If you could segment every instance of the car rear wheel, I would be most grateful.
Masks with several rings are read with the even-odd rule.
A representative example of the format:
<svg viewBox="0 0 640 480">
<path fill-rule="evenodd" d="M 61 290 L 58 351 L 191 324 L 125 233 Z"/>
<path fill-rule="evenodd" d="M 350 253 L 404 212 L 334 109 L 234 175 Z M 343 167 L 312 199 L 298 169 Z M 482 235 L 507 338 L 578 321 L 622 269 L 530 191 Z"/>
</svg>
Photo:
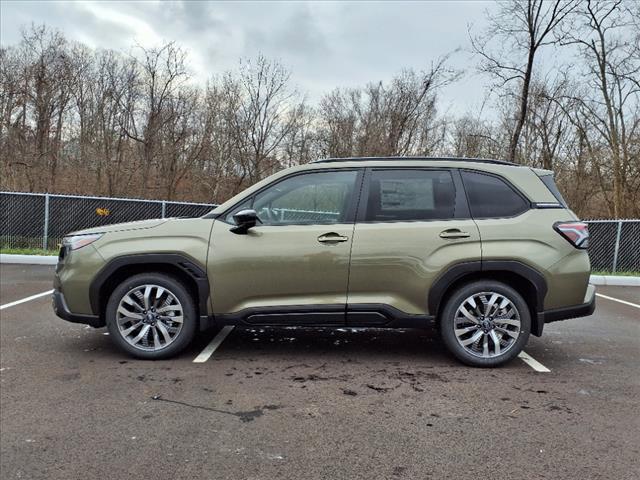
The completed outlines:
<svg viewBox="0 0 640 480">
<path fill-rule="evenodd" d="M 171 357 L 184 349 L 192 340 L 196 331 L 197 319 L 194 299 L 184 285 L 173 277 L 159 273 L 151 273 L 132 276 L 120 284 L 113 292 L 108 302 L 105 313 L 107 326 L 112 339 L 121 349 L 134 356 L 144 359 L 159 359 Z"/>
<path fill-rule="evenodd" d="M 466 364 L 479 367 L 493 367 L 501 365 L 516 357 L 527 343 L 531 326 L 531 318 L 527 304 L 517 291 L 505 284 L 494 281 L 477 281 L 461 287 L 450 296 L 444 307 L 440 321 L 440 330 L 443 341 L 451 353 L 458 359 Z"/>
</svg>

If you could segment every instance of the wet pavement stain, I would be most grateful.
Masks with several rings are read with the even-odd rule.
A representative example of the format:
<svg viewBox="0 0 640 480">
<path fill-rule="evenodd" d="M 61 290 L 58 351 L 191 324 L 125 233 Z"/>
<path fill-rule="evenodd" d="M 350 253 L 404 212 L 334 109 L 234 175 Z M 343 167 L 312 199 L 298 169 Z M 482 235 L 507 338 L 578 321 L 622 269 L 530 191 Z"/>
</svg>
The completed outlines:
<svg viewBox="0 0 640 480">
<path fill-rule="evenodd" d="M 391 387 L 386 387 L 378 386 L 371 384 L 367 384 L 366 386 L 370 389 L 371 389 L 378 392 L 385 393 L 398 387 L 399 386 Z"/>
<path fill-rule="evenodd" d="M 344 374 L 346 375 L 332 376 L 322 376 L 315 374 L 310 374 L 305 376 L 294 376 L 290 379 L 296 382 L 319 381 L 326 381 L 333 380 L 346 381 L 352 379 L 354 375 L 350 375 Z"/>
<path fill-rule="evenodd" d="M 155 395 L 150 398 L 155 401 L 160 401 L 179 405 L 197 409 L 234 416 L 240 419 L 241 422 L 246 423 L 250 422 L 264 415 L 264 410 L 277 410 L 284 407 L 280 405 L 265 405 L 261 407 L 256 407 L 254 410 L 234 412 L 205 406 L 190 404 L 186 402 L 164 398 L 160 395 Z"/>
</svg>

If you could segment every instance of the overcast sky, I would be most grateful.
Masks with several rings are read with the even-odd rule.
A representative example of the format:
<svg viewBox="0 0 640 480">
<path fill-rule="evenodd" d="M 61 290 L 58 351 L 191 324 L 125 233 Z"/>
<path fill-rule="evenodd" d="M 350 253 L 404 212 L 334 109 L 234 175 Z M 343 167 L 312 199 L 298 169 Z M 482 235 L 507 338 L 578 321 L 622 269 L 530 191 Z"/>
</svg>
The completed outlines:
<svg viewBox="0 0 640 480">
<path fill-rule="evenodd" d="M 492 2 L 472 1 L 377 2 L 210 2 L 34 2 L 1 1 L 1 40 L 4 47 L 19 42 L 21 28 L 33 22 L 58 28 L 70 39 L 80 41 L 92 47 L 115 49 L 127 53 L 136 42 L 144 46 L 153 46 L 172 39 L 188 50 L 192 72 L 200 80 L 236 67 L 240 57 L 252 57 L 260 53 L 279 60 L 292 70 L 294 83 L 313 103 L 332 88 L 362 85 L 370 81 L 387 80 L 403 68 L 423 69 L 439 57 L 457 49 L 463 49 L 452 57 L 451 66 L 473 70 L 467 30 L 469 24 L 480 30 L 485 23 L 483 10 L 496 8 Z M 442 97 L 441 109 L 458 115 L 475 110 L 483 101 L 485 78 L 467 74 L 463 80 L 447 88 Z"/>
</svg>

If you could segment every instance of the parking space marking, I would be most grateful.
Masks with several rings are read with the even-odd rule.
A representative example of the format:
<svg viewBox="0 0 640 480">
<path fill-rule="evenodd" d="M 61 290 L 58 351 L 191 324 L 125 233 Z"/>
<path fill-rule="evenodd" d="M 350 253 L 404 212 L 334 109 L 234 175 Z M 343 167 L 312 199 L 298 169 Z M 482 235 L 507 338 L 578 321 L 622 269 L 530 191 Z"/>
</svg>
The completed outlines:
<svg viewBox="0 0 640 480">
<path fill-rule="evenodd" d="M 222 328 L 222 329 L 212 340 L 205 348 L 193 361 L 193 363 L 203 363 L 207 361 L 228 335 L 236 326 L 228 325 Z"/>
<path fill-rule="evenodd" d="M 47 291 L 37 294 L 12 302 L 0 306 L 0 310 L 3 310 L 32 300 L 48 295 L 49 295 L 54 292 L 53 288 L 52 290 Z"/>
<path fill-rule="evenodd" d="M 549 369 L 540 363 L 525 352 L 521 351 L 518 355 L 523 361 L 536 371 L 539 372 L 549 373 L 551 369 Z"/>
<path fill-rule="evenodd" d="M 640 305 L 636 304 L 623 300 L 612 297 L 605 295 L 597 293 L 596 292 L 596 296 L 604 298 L 609 300 L 614 301 L 630 306 L 640 309 Z"/>
</svg>

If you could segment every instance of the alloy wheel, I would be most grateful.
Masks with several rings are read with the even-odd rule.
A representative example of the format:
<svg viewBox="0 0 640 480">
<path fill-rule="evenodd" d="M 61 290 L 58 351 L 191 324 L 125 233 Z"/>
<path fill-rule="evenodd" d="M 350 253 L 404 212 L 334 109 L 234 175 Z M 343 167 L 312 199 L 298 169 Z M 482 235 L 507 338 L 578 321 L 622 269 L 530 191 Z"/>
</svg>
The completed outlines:
<svg viewBox="0 0 640 480">
<path fill-rule="evenodd" d="M 475 356 L 483 358 L 494 358 L 504 354 L 513 347 L 519 337 L 521 329 L 520 315 L 513 302 L 503 295 L 496 292 L 485 292 L 475 293 L 464 300 L 457 309 L 454 320 L 454 333 L 459 344 L 463 347 L 465 351 Z"/>
<path fill-rule="evenodd" d="M 162 286 L 150 284 L 144 284 L 136 287 L 127 292 L 120 301 L 116 313 L 116 323 L 120 334 L 132 347 L 145 351 L 155 351 L 163 349 L 175 341 L 182 329 L 184 317 L 182 305 L 173 292 Z"/>
</svg>

